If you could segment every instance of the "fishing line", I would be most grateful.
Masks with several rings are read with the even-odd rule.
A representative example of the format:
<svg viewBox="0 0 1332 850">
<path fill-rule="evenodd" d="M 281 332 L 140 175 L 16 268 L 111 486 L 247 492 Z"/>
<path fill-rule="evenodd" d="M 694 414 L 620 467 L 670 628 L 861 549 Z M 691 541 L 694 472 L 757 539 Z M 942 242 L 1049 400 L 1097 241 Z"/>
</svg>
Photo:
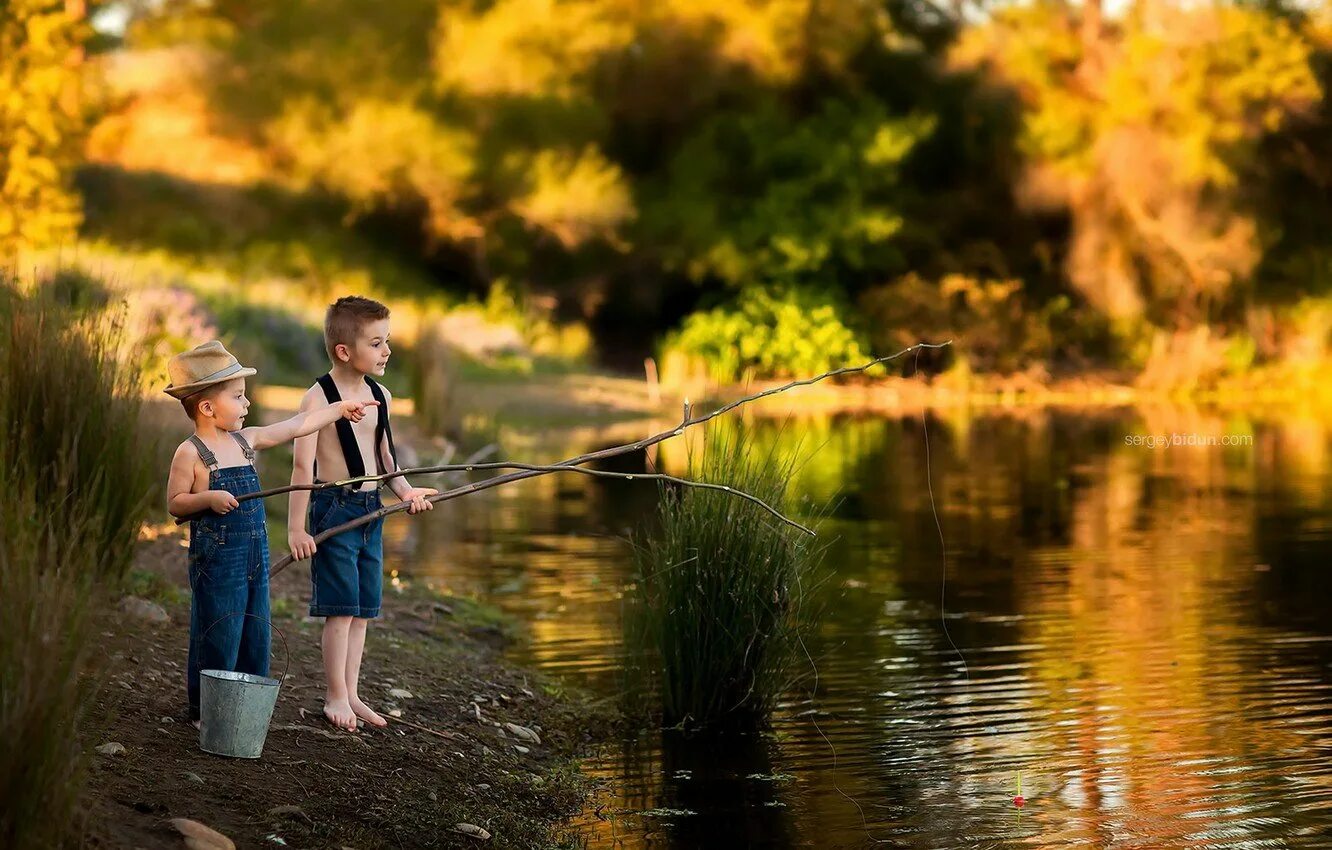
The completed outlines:
<svg viewBox="0 0 1332 850">
<path fill-rule="evenodd" d="M 819 670 L 799 630 L 795 631 L 796 640 L 810 665 L 814 677 L 811 693 L 810 703 L 815 709 L 810 715 L 810 721 L 817 733 L 827 746 L 832 756 L 831 774 L 833 786 L 839 795 L 855 806 L 860 816 L 863 831 L 873 845 L 892 843 L 889 839 L 876 838 L 870 830 L 863 806 L 842 788 L 838 779 L 839 752 L 817 721 L 817 692 L 820 679 Z M 970 686 L 969 669 L 964 656 L 953 640 L 948 630 L 946 620 L 946 586 L 947 552 L 946 543 L 932 487 L 932 468 L 926 409 L 923 404 L 921 414 L 924 438 L 927 486 L 931 509 L 941 545 L 941 575 L 940 622 L 950 645 L 961 661 L 967 688 Z M 949 341 L 939 345 L 920 343 L 900 353 L 904 354 L 914 349 L 915 354 L 913 376 L 919 373 L 919 352 L 922 347 L 941 348 L 952 343 Z M 803 598 L 803 586 L 800 576 L 797 572 L 798 599 Z M 646 459 L 648 468 L 656 468 L 649 455 Z"/>
<path fill-rule="evenodd" d="M 817 706 L 810 716 L 810 721 L 816 731 L 828 747 L 832 755 L 831 775 L 834 789 L 845 799 L 855 806 L 860 816 L 862 823 L 862 829 L 873 844 L 888 843 L 887 839 L 881 839 L 874 837 L 870 830 L 864 810 L 860 803 L 842 789 L 838 780 L 838 753 L 836 747 L 823 731 L 817 721 Z M 816 700 L 819 677 L 818 669 L 799 631 L 796 632 L 797 641 L 809 662 L 814 674 L 814 681 L 811 691 L 811 705 Z"/>
<path fill-rule="evenodd" d="M 953 640 L 947 626 L 946 615 L 947 546 L 941 525 L 932 487 L 932 475 L 926 409 L 922 404 L 921 417 L 924 439 L 927 470 L 926 478 L 932 511 L 941 546 L 941 580 L 940 603 L 940 622 L 946 637 L 962 664 L 967 689 L 970 688 L 969 670 L 965 657 Z M 920 350 L 916 350 L 914 374 L 919 374 L 918 360 Z"/>
<path fill-rule="evenodd" d="M 970 687 L 969 669 L 965 657 L 952 638 L 946 623 L 946 601 L 947 547 L 932 487 L 932 469 L 926 409 L 922 404 L 921 415 L 925 450 L 927 486 L 931 509 L 941 545 L 940 623 L 950 645 L 962 663 L 966 687 Z M 838 780 L 838 753 L 836 747 L 817 723 L 817 706 L 809 718 L 815 730 L 828 747 L 832 755 L 831 773 L 834 790 L 857 808 L 866 837 L 874 844 L 892 843 L 887 839 L 876 838 L 870 830 L 863 806 L 843 789 Z M 796 636 L 801 649 L 809 663 L 814 674 L 814 680 L 811 692 L 811 705 L 816 700 L 820 672 L 798 630 Z M 919 374 L 919 347 L 915 352 L 913 375 Z"/>
</svg>

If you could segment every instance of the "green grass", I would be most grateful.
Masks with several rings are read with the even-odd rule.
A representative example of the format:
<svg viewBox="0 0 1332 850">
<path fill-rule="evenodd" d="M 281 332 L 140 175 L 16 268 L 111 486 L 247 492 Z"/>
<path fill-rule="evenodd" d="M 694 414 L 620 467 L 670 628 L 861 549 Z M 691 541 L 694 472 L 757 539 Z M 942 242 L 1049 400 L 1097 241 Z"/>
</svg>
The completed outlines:
<svg viewBox="0 0 1332 850">
<path fill-rule="evenodd" d="M 626 641 L 641 659 L 659 705 L 661 718 L 667 725 L 710 726 L 726 721 L 765 720 L 775 697 L 786 686 L 790 660 L 806 618 L 802 616 L 822 550 L 814 539 L 778 521 L 758 506 L 729 494 L 692 488 L 663 491 L 655 530 L 635 543 L 638 575 L 626 618 Z M 795 461 L 756 455 L 749 449 L 743 433 L 709 430 L 702 458 L 690 457 L 694 479 L 726 484 L 756 496 L 788 516 Z"/>
<path fill-rule="evenodd" d="M 76 294 L 93 291 L 57 277 L 57 284 L 24 293 L 9 279 L 0 280 L 0 493 L 0 580 L 7 612 L 0 633 L 0 739 L 9 744 L 0 766 L 0 846 L 22 850 L 77 843 L 80 819 L 79 799 L 87 755 L 80 751 L 80 728 L 99 679 L 93 662 L 92 617 L 123 586 L 140 525 L 158 492 L 155 441 L 141 430 L 137 371 L 116 361 L 117 328 L 93 324 Z"/>
<path fill-rule="evenodd" d="M 167 606 L 182 604 L 188 601 L 189 595 L 183 588 L 160 574 L 145 570 L 133 569 L 129 574 L 125 588 L 125 593 Z"/>
<path fill-rule="evenodd" d="M 426 601 L 443 605 L 447 610 L 445 614 L 452 623 L 466 630 L 478 630 L 495 632 L 506 639 L 514 639 L 520 636 L 521 624 L 499 607 L 473 597 L 451 595 L 438 590 L 427 583 L 411 582 L 406 592 Z"/>
</svg>

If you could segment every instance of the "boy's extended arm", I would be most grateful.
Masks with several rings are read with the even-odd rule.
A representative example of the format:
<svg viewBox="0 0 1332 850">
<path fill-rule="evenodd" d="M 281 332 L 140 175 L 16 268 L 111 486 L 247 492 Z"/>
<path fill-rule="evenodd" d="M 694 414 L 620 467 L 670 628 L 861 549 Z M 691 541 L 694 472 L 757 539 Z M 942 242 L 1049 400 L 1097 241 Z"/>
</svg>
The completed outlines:
<svg viewBox="0 0 1332 850">
<path fill-rule="evenodd" d="M 358 422 L 364 415 L 367 408 L 378 406 L 378 402 L 344 401 L 321 406 L 313 405 L 308 410 L 303 400 L 302 411 L 290 418 L 271 425 L 242 429 L 241 434 L 257 451 L 310 435 L 344 417 Z"/>
<path fill-rule="evenodd" d="M 194 476 L 194 463 L 198 455 L 188 443 L 183 443 L 176 451 L 171 464 L 167 486 L 168 510 L 171 515 L 179 518 L 210 510 L 214 510 L 223 513 L 238 505 L 233 495 L 224 491 L 209 490 L 201 493 L 191 493 Z"/>
<path fill-rule="evenodd" d="M 293 557 L 299 560 L 313 555 L 316 546 L 306 527 L 308 510 L 311 494 L 309 490 L 293 490 L 289 496 L 288 529 L 288 545 Z M 293 466 L 290 484 L 296 485 L 312 484 L 314 477 L 314 463 L 316 455 L 318 437 L 317 432 L 296 438 L 294 443 Z M 302 400 L 301 409 L 304 413 L 317 405 L 317 398 L 312 388 Z"/>
<path fill-rule="evenodd" d="M 433 503 L 426 501 L 427 496 L 435 495 L 438 491 L 433 488 L 415 488 L 403 476 L 388 479 L 388 486 L 401 501 L 413 503 L 407 511 L 413 514 L 433 509 Z M 391 472 L 399 468 L 385 440 L 376 448 L 384 469 Z M 392 395 L 384 388 L 386 411 L 391 411 Z"/>
</svg>

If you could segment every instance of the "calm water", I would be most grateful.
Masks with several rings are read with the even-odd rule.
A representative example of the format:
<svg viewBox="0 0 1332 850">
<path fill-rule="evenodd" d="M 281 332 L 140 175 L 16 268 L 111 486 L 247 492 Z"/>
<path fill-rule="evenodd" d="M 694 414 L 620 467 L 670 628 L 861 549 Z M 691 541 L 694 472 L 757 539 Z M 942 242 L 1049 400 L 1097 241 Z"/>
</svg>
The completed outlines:
<svg viewBox="0 0 1332 850">
<path fill-rule="evenodd" d="M 705 741 L 657 730 L 607 748 L 586 763 L 587 771 L 607 780 L 607 793 L 576 825 L 590 847 L 1332 847 L 1332 452 L 1332 422 L 1294 416 L 1224 416 L 1164 408 L 1110 412 L 1028 411 L 1011 415 L 930 417 L 928 431 L 934 496 L 948 551 L 944 561 L 927 486 L 925 432 L 918 416 L 747 425 L 757 443 L 810 458 L 797 483 L 812 502 L 836 505 L 821 533 L 833 539 L 815 602 L 822 610 L 799 667 L 809 675 L 782 702 L 770 731 Z M 491 600 L 530 623 L 531 642 L 515 650 L 521 659 L 612 696 L 619 689 L 621 599 L 633 572 L 622 535 L 653 510 L 655 485 L 550 476 L 452 504 L 423 523 L 402 524 L 391 542 L 406 573 Z M 620 441 L 608 435 L 504 434 L 507 457 L 550 460 Z M 1246 446 L 1146 447 L 1125 437 L 1178 434 L 1253 436 Z M 676 440 L 649 459 L 665 471 L 684 472 L 686 450 Z M 642 471 L 650 460 L 639 454 L 616 468 Z M 1019 813 L 1012 801 L 1019 781 L 1027 804 Z"/>
</svg>

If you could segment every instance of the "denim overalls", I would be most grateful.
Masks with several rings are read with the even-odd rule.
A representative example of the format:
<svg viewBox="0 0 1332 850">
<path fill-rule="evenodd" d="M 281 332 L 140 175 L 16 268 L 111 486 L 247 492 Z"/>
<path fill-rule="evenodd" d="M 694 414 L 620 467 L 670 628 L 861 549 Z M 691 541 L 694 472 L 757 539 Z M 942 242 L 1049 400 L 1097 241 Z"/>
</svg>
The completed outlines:
<svg viewBox="0 0 1332 850">
<path fill-rule="evenodd" d="M 270 646 L 269 553 L 263 499 L 246 500 L 223 516 L 212 512 L 190 522 L 189 577 L 192 596 L 187 688 L 191 720 L 199 718 L 199 685 L 201 669 L 214 669 L 267 676 L 269 669 Z M 246 454 L 247 465 L 219 468 L 217 458 L 197 436 L 190 436 L 209 472 L 209 490 L 225 490 L 236 496 L 259 491 L 260 485 L 253 463 L 255 452 L 238 432 L 231 433 Z"/>
</svg>

